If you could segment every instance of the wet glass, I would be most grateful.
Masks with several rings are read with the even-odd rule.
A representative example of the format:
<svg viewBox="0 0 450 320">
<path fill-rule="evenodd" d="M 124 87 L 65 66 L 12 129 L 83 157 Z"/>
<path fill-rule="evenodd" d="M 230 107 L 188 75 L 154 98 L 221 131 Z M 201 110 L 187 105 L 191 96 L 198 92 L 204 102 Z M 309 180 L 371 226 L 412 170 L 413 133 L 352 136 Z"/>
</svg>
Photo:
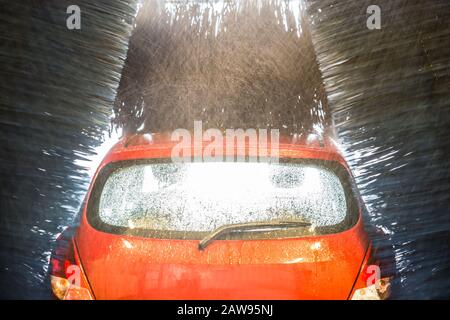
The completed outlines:
<svg viewBox="0 0 450 320">
<path fill-rule="evenodd" d="M 316 165 L 306 164 L 231 163 L 219 163 L 153 164 L 145 164 L 128 166 L 114 171 L 107 179 L 100 197 L 98 215 L 103 222 L 115 226 L 161 230 L 206 232 L 211 231 L 222 225 L 259 221 L 282 220 L 306 220 L 314 226 L 329 226 L 341 223 L 346 218 L 347 208 L 345 191 L 339 177 L 328 168 Z"/>
</svg>

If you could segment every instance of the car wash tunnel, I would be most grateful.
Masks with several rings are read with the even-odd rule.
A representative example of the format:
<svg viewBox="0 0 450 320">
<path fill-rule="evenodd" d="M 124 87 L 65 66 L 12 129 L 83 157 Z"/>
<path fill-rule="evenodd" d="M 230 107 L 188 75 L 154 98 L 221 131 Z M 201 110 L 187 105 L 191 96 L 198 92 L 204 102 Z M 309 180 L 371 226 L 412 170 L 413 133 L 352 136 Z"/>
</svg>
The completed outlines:
<svg viewBox="0 0 450 320">
<path fill-rule="evenodd" d="M 83 264 L 81 287 L 87 286 L 87 298 L 110 299 L 243 299 L 345 299 L 368 293 L 357 288 L 361 266 L 377 261 L 382 279 L 389 279 L 389 296 L 377 288 L 379 297 L 393 299 L 449 299 L 450 291 L 450 2 L 446 0 L 288 0 L 173 1 L 157 0 L 87 0 L 1 1 L 0 17 L 0 89 L 0 299 L 49 299 L 78 297 L 54 279 L 60 276 L 58 254 L 65 237 L 75 253 L 72 264 Z M 227 132 L 238 129 L 259 135 L 256 149 L 279 156 L 276 162 L 205 162 L 175 163 L 168 139 L 176 133 L 190 141 L 209 134 L 228 142 Z M 141 274 L 148 287 L 132 285 L 135 274 Z"/>
</svg>

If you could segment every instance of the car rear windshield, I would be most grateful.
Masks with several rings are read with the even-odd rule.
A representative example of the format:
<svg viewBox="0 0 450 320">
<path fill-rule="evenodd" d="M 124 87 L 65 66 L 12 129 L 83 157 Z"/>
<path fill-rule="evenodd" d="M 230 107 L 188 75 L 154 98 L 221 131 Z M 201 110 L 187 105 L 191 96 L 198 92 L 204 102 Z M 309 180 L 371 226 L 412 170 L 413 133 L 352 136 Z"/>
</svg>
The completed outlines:
<svg viewBox="0 0 450 320">
<path fill-rule="evenodd" d="M 225 225 L 250 222 L 289 220 L 311 222 L 311 227 L 300 230 L 290 230 L 260 234 L 261 237 L 286 236 L 298 236 L 308 234 L 321 234 L 342 231 L 354 224 L 357 215 L 357 211 L 350 184 L 344 168 L 338 164 L 331 165 L 325 161 L 291 161 L 275 163 L 249 162 L 172 163 L 152 160 L 154 161 L 126 161 L 109 165 L 103 169 L 96 181 L 88 207 L 88 218 L 93 226 L 106 232 L 135 234 L 161 238 L 199 238 L 219 227 Z M 240 238 L 248 237 L 248 233 L 234 236 Z"/>
</svg>

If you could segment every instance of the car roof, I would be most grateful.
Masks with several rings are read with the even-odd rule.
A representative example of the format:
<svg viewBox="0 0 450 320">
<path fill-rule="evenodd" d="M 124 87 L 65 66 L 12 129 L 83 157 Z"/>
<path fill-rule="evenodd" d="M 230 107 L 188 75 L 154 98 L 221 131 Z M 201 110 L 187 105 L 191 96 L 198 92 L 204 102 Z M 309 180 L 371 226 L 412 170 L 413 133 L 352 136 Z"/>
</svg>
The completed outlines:
<svg viewBox="0 0 450 320">
<path fill-rule="evenodd" d="M 167 133 L 146 133 L 144 134 L 135 134 L 123 136 L 110 150 L 102 161 L 101 167 L 111 162 L 126 160 L 154 158 L 170 158 L 172 148 L 180 142 L 171 140 L 171 134 Z M 309 133 L 309 134 L 286 136 L 280 136 L 278 149 L 280 158 L 322 159 L 327 160 L 335 160 L 348 167 L 336 142 L 331 137 L 323 137 L 317 134 Z M 202 141 L 202 147 L 208 145 L 210 141 Z M 267 147 L 269 150 L 270 142 Z"/>
</svg>

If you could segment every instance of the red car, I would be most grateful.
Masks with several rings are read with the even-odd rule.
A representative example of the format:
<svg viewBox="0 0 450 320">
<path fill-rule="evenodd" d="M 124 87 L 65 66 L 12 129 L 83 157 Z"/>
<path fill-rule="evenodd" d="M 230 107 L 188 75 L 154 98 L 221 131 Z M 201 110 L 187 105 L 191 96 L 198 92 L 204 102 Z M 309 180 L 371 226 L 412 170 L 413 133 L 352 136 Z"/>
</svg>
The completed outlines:
<svg viewBox="0 0 450 320">
<path fill-rule="evenodd" d="M 362 211 L 363 205 L 347 164 L 330 139 L 316 140 L 310 143 L 303 142 L 279 141 L 279 162 L 205 162 L 175 163 L 171 161 L 171 151 L 175 143 L 154 134 L 150 140 L 144 135 L 135 135 L 122 139 L 111 149 L 97 170 L 82 207 L 79 225 L 68 229 L 59 237 L 50 262 L 51 283 L 54 294 L 61 299 L 382 299 L 388 296 L 388 279 L 380 277 L 380 271 L 373 257 L 373 247 L 363 226 Z M 236 156 L 247 151 L 235 148 L 233 152 Z"/>
</svg>

